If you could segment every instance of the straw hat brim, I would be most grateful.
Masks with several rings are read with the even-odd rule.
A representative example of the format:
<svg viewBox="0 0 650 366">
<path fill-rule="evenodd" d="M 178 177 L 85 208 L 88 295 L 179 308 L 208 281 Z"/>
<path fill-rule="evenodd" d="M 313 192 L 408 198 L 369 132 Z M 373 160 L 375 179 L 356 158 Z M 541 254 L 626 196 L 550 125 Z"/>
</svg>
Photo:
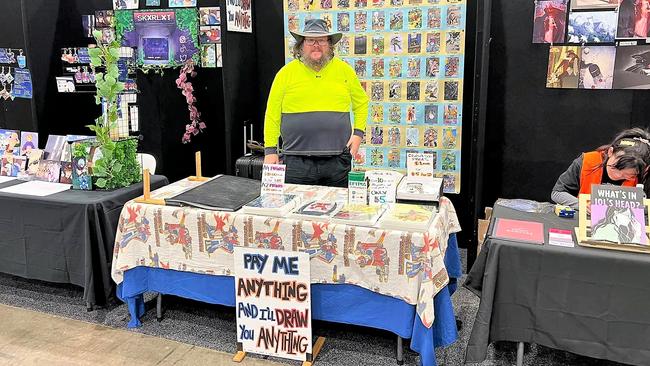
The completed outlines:
<svg viewBox="0 0 650 366">
<path fill-rule="evenodd" d="M 296 32 L 290 31 L 291 35 L 299 42 L 303 40 L 306 37 L 330 37 L 332 41 L 332 45 L 336 44 L 342 37 L 342 33 L 338 32 Z"/>
</svg>

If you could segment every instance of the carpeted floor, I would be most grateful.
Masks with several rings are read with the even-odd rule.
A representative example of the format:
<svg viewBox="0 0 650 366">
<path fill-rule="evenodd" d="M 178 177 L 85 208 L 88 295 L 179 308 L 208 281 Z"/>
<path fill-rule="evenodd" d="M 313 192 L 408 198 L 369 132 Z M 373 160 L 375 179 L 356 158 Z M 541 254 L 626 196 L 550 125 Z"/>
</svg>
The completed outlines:
<svg viewBox="0 0 650 366">
<path fill-rule="evenodd" d="M 205 304 L 170 296 L 164 297 L 165 319 L 158 323 L 155 318 L 155 299 L 152 293 L 145 297 L 149 310 L 143 319 L 143 326 L 133 331 L 167 338 L 230 353 L 235 353 L 235 313 L 232 308 Z M 87 313 L 82 297 L 82 289 L 73 286 L 53 284 L 0 274 L 0 303 L 124 329 L 129 318 L 127 306 L 118 304 Z M 316 321 L 314 325 L 314 334 L 328 338 L 318 360 L 318 365 L 328 366 L 351 365 L 396 365 L 395 357 L 396 337 L 390 333 L 367 328 Z M 462 320 L 464 325 L 455 344 L 443 350 L 437 350 L 438 364 L 452 366 L 463 365 L 464 354 L 480 299 L 462 287 L 453 296 L 454 308 L 457 316 Z M 526 346 L 524 365 L 542 365 L 546 366 L 565 365 L 620 365 L 616 363 L 593 359 L 535 345 Z M 489 346 L 487 360 L 478 365 L 515 365 L 516 345 L 510 342 L 500 342 Z M 406 340 L 404 346 L 405 365 L 419 365 L 419 356 L 410 349 Z M 286 362 L 290 365 L 299 365 L 299 362 Z"/>
</svg>

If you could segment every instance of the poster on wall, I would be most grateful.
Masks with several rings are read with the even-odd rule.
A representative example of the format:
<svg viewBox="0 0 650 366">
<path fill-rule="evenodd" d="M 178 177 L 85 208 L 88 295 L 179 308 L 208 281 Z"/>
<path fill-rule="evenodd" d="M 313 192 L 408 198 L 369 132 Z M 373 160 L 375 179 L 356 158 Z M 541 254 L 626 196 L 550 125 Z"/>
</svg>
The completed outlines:
<svg viewBox="0 0 650 366">
<path fill-rule="evenodd" d="M 197 64 L 200 64 L 200 51 L 198 39 L 198 13 L 196 9 L 168 9 L 166 10 L 122 11 L 115 11 L 117 36 L 121 41 L 122 46 L 137 48 L 138 52 L 136 59 L 137 65 L 151 65 L 175 67 L 191 59 Z"/>
<path fill-rule="evenodd" d="M 613 9 L 617 7 L 622 0 L 571 0 L 571 10 L 580 9 Z"/>
<path fill-rule="evenodd" d="M 252 0 L 226 0 L 226 5 L 227 31 L 238 32 L 252 33 Z"/>
<path fill-rule="evenodd" d="M 618 14 L 614 11 L 585 11 L 583 12 L 571 12 L 569 15 L 569 22 L 567 39 L 567 43 L 611 43 L 615 41 L 617 29 Z"/>
<path fill-rule="evenodd" d="M 312 337 L 310 287 L 310 261 L 309 254 L 301 252 L 289 252 L 256 248 L 234 247 L 234 267 L 236 298 L 237 342 L 241 344 L 243 351 L 303 361 L 310 359 L 312 348 Z"/>
<path fill-rule="evenodd" d="M 466 0 L 416 1 L 359 1 L 320 0 L 312 1 L 284 0 L 285 46 L 286 63 L 293 60 L 292 48 L 295 42 L 289 31 L 301 30 L 306 19 L 317 18 L 325 20 L 332 31 L 343 33 L 343 37 L 335 46 L 335 54 L 350 65 L 357 74 L 370 99 L 366 138 L 354 160 L 354 168 L 358 170 L 377 169 L 389 169 L 404 173 L 406 169 L 406 153 L 432 153 L 435 163 L 435 175 L 444 179 L 445 193 L 459 193 L 460 187 L 463 85 L 465 54 Z"/>
<path fill-rule="evenodd" d="M 113 0 L 113 9 L 118 10 L 134 9 L 138 9 L 139 4 L 139 0 Z"/>
<path fill-rule="evenodd" d="M 581 50 L 580 76 L 578 88 L 585 89 L 612 89 L 616 54 L 616 47 L 612 46 L 584 46 Z"/>
<path fill-rule="evenodd" d="M 576 46 L 552 46 L 549 51 L 549 59 L 547 71 L 547 88 L 556 88 L 573 89 L 577 88 L 580 71 L 580 47 Z"/>
<path fill-rule="evenodd" d="M 614 74 L 613 89 L 650 89 L 650 45 L 643 45 L 641 46 L 626 46 L 618 47 L 616 53 L 616 58 L 614 70 Z"/>
<path fill-rule="evenodd" d="M 546 0 L 535 2 L 533 34 L 533 43 L 563 43 L 565 39 L 566 18 L 567 10 L 566 0 Z"/>
</svg>

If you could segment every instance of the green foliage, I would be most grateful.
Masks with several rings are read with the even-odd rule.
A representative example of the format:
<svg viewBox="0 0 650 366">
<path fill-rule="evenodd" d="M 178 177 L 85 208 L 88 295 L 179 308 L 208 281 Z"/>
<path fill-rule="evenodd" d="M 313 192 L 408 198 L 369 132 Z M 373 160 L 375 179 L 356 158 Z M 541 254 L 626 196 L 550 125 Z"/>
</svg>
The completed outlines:
<svg viewBox="0 0 650 366">
<path fill-rule="evenodd" d="M 192 36 L 192 40 L 194 44 L 197 49 L 199 48 L 198 37 L 198 33 L 199 23 L 198 25 L 199 16 L 196 9 L 188 8 L 184 9 L 180 9 L 176 10 L 176 20 L 178 28 L 182 30 L 189 30 Z"/>
<path fill-rule="evenodd" d="M 89 49 L 92 68 L 104 68 L 104 73 L 96 73 L 96 104 L 105 103 L 104 115 L 95 120 L 95 124 L 86 126 L 96 134 L 96 147 L 101 151 L 101 157 L 95 160 L 91 170 L 96 187 L 103 189 L 113 189 L 127 186 L 139 180 L 140 176 L 136 152 L 137 148 L 137 140 L 133 139 L 114 141 L 111 136 L 111 130 L 116 127 L 118 116 L 118 94 L 124 90 L 124 83 L 118 81 L 119 71 L 117 64 L 119 57 L 119 42 L 115 41 L 107 45 L 101 43 L 101 32 L 92 32 L 97 41 L 97 47 Z M 74 154 L 83 154 L 74 156 L 85 156 L 88 147 L 83 144 L 76 144 Z"/>
<path fill-rule="evenodd" d="M 128 10 L 116 10 L 114 13 L 115 19 L 116 39 L 121 40 L 123 37 L 124 33 L 129 32 L 134 30 L 134 25 L 133 12 Z"/>
</svg>

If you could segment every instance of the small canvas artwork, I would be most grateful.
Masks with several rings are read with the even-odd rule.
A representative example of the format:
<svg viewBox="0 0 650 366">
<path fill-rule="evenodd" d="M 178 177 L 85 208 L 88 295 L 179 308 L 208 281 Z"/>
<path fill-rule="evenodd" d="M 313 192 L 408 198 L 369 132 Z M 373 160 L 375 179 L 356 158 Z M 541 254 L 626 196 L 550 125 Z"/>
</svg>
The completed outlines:
<svg viewBox="0 0 650 366">
<path fill-rule="evenodd" d="M 533 34 L 533 43 L 563 43 L 565 39 L 567 5 L 566 0 L 545 0 L 535 2 Z"/>
<path fill-rule="evenodd" d="M 613 89 L 650 89 L 650 45 L 644 45 L 642 46 L 625 46 L 617 47 L 616 52 L 616 59 L 614 69 Z"/>
<path fill-rule="evenodd" d="M 199 40 L 201 44 L 216 44 L 221 43 L 221 30 L 220 26 L 201 26 L 199 34 Z"/>
<path fill-rule="evenodd" d="M 60 178 L 61 168 L 61 161 L 42 160 L 39 165 L 36 175 L 37 180 L 45 181 L 54 183 L 58 183 Z"/>
<path fill-rule="evenodd" d="M 650 35 L 650 0 L 622 0 L 618 9 L 618 15 L 617 38 L 648 38 Z"/>
<path fill-rule="evenodd" d="M 21 142 L 20 155 L 25 155 L 30 150 L 38 148 L 38 133 L 34 132 L 28 132 L 22 131 L 20 140 Z"/>
<path fill-rule="evenodd" d="M 37 173 L 40 162 L 42 159 L 44 154 L 43 150 L 37 149 L 33 149 L 28 151 L 26 155 L 27 159 L 27 166 L 26 170 L 29 175 L 34 175 Z"/>
<path fill-rule="evenodd" d="M 635 244 L 648 245 L 648 240 L 645 229 L 646 223 L 644 212 L 645 207 L 643 203 L 644 196 L 642 188 L 632 187 L 622 187 L 607 185 L 592 186 L 591 201 L 591 239 L 624 244 Z"/>
<path fill-rule="evenodd" d="M 7 155 L 20 155 L 20 136 L 18 131 L 14 130 L 8 130 L 0 129 L 0 156 Z"/>
<path fill-rule="evenodd" d="M 4 155 L 1 159 L 0 175 L 3 176 L 13 177 L 17 177 L 21 173 L 25 172 L 26 164 L 26 158 L 21 156 L 9 155 Z"/>
<path fill-rule="evenodd" d="M 580 76 L 578 88 L 587 89 L 611 89 L 613 84 L 615 62 L 616 56 L 616 47 L 612 46 L 586 46 L 581 48 L 581 63 Z"/>
<path fill-rule="evenodd" d="M 72 183 L 74 189 L 85 190 L 92 190 L 92 178 L 89 173 L 87 165 L 88 161 L 86 157 L 74 157 L 72 163 Z"/>
<path fill-rule="evenodd" d="M 580 71 L 580 47 L 576 46 L 555 46 L 550 47 L 549 56 L 549 61 L 547 71 L 547 79 L 546 88 L 577 88 Z"/>
<path fill-rule="evenodd" d="M 60 176 L 59 183 L 68 184 L 72 184 L 72 170 L 73 170 L 71 162 L 62 162 L 61 165 L 61 171 Z"/>
<path fill-rule="evenodd" d="M 617 26 L 617 13 L 614 11 L 594 11 L 592 12 L 571 12 L 569 15 L 569 21 L 567 43 L 593 43 L 614 42 L 616 36 Z"/>
<path fill-rule="evenodd" d="M 216 25 L 221 25 L 221 16 L 220 7 L 203 7 L 199 8 L 200 20 L 200 25 L 205 25 L 209 26 Z"/>
</svg>

